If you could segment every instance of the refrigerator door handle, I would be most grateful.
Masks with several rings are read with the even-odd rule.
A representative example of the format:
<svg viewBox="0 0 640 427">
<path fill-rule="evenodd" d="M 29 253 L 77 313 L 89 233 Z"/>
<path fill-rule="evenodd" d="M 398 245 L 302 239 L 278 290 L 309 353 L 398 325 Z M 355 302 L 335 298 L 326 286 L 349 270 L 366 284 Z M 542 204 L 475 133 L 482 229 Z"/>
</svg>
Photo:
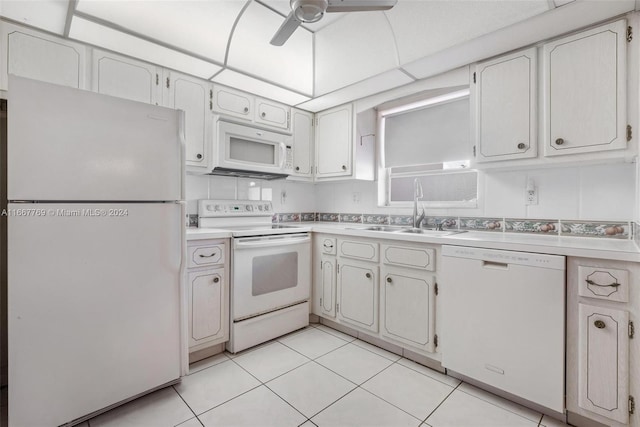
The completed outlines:
<svg viewBox="0 0 640 427">
<path fill-rule="evenodd" d="M 185 118 L 185 114 L 183 110 L 178 110 L 180 114 L 178 118 L 178 134 L 181 163 L 181 174 L 180 178 L 181 182 L 181 186 L 180 191 L 181 191 L 180 198 L 181 200 L 185 200 L 186 196 L 186 185 L 185 181 L 186 171 L 186 155 Z M 184 215 L 183 218 L 187 218 Z"/>
</svg>

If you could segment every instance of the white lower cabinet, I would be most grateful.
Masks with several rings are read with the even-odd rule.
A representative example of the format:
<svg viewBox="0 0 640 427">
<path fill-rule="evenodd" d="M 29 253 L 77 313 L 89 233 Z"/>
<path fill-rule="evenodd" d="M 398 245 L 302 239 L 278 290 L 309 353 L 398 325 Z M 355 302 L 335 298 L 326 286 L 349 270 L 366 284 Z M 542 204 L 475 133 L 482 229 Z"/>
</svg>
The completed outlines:
<svg viewBox="0 0 640 427">
<path fill-rule="evenodd" d="M 390 267 L 382 267 L 381 274 L 380 325 L 380 331 L 383 336 L 392 339 L 428 352 L 433 352 L 435 348 L 435 280 L 432 275 L 406 268 Z"/>
<path fill-rule="evenodd" d="M 373 332 L 378 332 L 378 308 L 379 304 L 378 279 L 378 265 L 349 260 L 338 259 L 338 281 L 337 314 L 339 320 Z"/>
<path fill-rule="evenodd" d="M 629 313 L 622 310 L 614 310 L 586 304 L 579 304 L 578 316 L 579 328 L 578 342 L 579 354 L 578 389 L 578 403 L 580 407 L 614 420 L 624 424 L 628 423 L 629 417 L 628 405 L 629 393 L 629 340 L 628 335 Z"/>
<path fill-rule="evenodd" d="M 188 338 L 189 352 L 201 350 L 228 341 L 229 337 L 229 298 L 228 257 L 228 244 L 222 240 L 202 240 L 188 242 L 187 253 L 189 257 L 189 267 L 185 279 L 185 295 L 187 308 Z M 190 262 L 197 259 L 197 263 Z"/>
</svg>

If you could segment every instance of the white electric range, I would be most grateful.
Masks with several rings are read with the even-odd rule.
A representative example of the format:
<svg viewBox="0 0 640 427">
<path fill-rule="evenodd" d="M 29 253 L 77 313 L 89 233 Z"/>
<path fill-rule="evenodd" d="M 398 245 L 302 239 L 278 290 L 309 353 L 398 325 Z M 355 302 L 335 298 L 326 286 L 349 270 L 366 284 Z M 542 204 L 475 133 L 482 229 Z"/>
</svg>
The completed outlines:
<svg viewBox="0 0 640 427">
<path fill-rule="evenodd" d="M 239 200 L 200 200 L 198 204 L 199 228 L 211 228 L 229 230 L 232 234 L 230 288 L 230 339 L 226 350 L 235 353 L 308 325 L 309 305 L 311 286 L 311 246 L 310 227 L 292 224 L 282 225 L 272 223 L 273 210 L 271 202 Z"/>
</svg>

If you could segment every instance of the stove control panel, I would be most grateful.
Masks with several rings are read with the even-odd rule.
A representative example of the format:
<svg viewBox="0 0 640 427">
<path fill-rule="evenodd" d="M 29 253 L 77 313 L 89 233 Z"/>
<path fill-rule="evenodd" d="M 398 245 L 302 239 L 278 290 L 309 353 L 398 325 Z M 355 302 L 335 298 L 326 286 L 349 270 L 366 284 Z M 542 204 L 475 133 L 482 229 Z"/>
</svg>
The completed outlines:
<svg viewBox="0 0 640 427">
<path fill-rule="evenodd" d="M 273 212 L 272 202 L 268 201 L 242 200 L 198 200 L 198 214 L 200 218 L 229 217 L 252 216 L 271 216 Z"/>
</svg>

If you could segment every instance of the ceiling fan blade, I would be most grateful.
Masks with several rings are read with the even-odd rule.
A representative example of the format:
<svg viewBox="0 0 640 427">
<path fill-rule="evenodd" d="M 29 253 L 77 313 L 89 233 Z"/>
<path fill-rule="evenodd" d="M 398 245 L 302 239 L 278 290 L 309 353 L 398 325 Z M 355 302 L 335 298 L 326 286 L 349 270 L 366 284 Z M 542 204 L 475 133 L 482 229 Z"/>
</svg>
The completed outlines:
<svg viewBox="0 0 640 427">
<path fill-rule="evenodd" d="M 326 10 L 327 13 L 340 12 L 374 11 L 386 10 L 390 9 L 397 4 L 397 0 L 328 0 L 328 6 Z"/>
<path fill-rule="evenodd" d="M 294 13 L 291 12 L 276 32 L 270 42 L 273 46 L 282 46 L 286 42 L 301 23 L 295 17 Z"/>
</svg>

